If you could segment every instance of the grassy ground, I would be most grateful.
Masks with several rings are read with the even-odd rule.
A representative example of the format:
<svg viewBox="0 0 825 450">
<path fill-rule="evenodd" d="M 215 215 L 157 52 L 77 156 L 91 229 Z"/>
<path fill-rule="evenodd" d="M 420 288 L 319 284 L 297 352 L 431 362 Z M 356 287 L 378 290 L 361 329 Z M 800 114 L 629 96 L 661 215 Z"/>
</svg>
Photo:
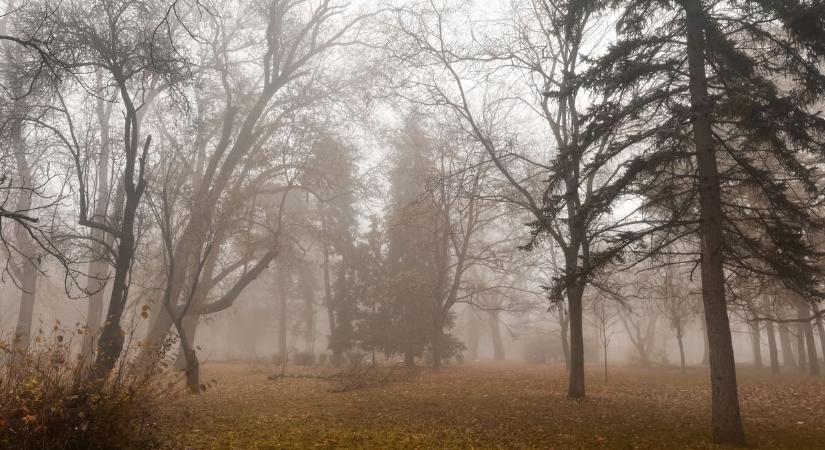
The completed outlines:
<svg viewBox="0 0 825 450">
<path fill-rule="evenodd" d="M 424 372 L 413 378 L 376 387 L 341 393 L 332 393 L 333 382 L 314 379 L 266 379 L 277 370 L 271 367 L 216 363 L 203 365 L 204 380 L 215 379 L 218 384 L 199 396 L 178 399 L 171 404 L 163 425 L 172 448 L 219 449 L 328 448 L 715 448 L 709 444 L 709 399 L 707 371 L 693 368 L 687 376 L 674 371 L 645 371 L 611 367 L 610 381 L 604 383 L 599 367 L 588 367 L 588 399 L 577 401 L 566 399 L 566 375 L 561 367 L 486 363 L 449 368 L 438 374 Z M 752 448 L 825 448 L 825 378 L 785 375 L 776 378 L 766 373 L 743 370 L 740 376 L 740 389 L 746 432 Z"/>
</svg>

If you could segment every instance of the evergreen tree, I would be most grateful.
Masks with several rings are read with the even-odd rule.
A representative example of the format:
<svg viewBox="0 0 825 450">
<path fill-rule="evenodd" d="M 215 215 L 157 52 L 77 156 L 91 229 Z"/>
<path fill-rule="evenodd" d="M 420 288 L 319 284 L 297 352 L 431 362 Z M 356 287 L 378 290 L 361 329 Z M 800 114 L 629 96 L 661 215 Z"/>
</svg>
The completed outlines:
<svg viewBox="0 0 825 450">
<path fill-rule="evenodd" d="M 611 2 L 619 8 L 618 39 L 579 79 L 582 85 L 600 90 L 607 100 L 589 111 L 587 144 L 612 136 L 611 155 L 626 155 L 624 165 L 614 182 L 597 192 L 591 201 L 615 200 L 617 192 L 645 198 L 643 209 L 665 209 L 671 213 L 665 220 L 641 220 L 638 227 L 617 237 L 615 244 L 593 256 L 594 270 L 634 249 L 645 255 L 677 239 L 695 243 L 701 262 L 703 300 L 710 352 L 713 437 L 717 443 L 744 445 L 726 297 L 726 278 L 731 274 L 775 277 L 810 299 L 818 298 L 816 256 L 809 237 L 823 228 L 811 208 L 822 199 L 822 186 L 817 182 L 825 134 L 825 120 L 812 109 L 825 93 L 825 79 L 819 67 L 825 54 L 825 6 L 822 2 L 774 1 L 629 0 Z M 652 234 L 660 235 L 653 248 L 642 247 L 642 237 Z"/>
<path fill-rule="evenodd" d="M 434 304 L 432 287 L 436 285 L 437 269 L 440 265 L 438 259 L 448 255 L 435 254 L 436 246 L 434 240 L 440 237 L 431 229 L 438 218 L 439 210 L 427 193 L 428 180 L 434 173 L 430 142 L 422 130 L 412 119 L 408 119 L 402 137 L 395 150 L 390 189 L 391 204 L 388 215 L 387 235 L 388 245 L 387 267 L 389 279 L 387 298 L 382 314 L 391 333 L 387 333 L 382 350 L 388 354 L 403 354 L 406 365 L 413 365 L 414 357 L 421 355 L 429 343 Z"/>
<path fill-rule="evenodd" d="M 327 310 L 329 327 L 329 345 L 333 353 L 333 363 L 339 363 L 341 354 L 352 346 L 352 336 L 354 313 L 357 304 L 350 293 L 352 283 L 346 279 L 350 271 L 348 257 L 353 251 L 357 229 L 357 213 L 355 209 L 357 186 L 355 160 L 357 156 L 354 148 L 348 146 L 331 136 L 326 135 L 319 138 L 306 165 L 303 183 L 307 190 L 313 194 L 317 226 L 317 237 L 321 244 L 324 291 L 324 302 Z"/>
</svg>

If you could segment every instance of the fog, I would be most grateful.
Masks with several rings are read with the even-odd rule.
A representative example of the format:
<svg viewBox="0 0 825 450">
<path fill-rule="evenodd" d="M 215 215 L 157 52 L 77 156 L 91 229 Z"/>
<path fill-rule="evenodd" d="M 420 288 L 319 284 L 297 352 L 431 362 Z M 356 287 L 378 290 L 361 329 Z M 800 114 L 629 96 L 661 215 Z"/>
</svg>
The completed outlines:
<svg viewBox="0 0 825 450">
<path fill-rule="evenodd" d="M 823 439 L 821 364 L 825 358 L 823 220 L 825 9 L 820 2 L 599 1 L 237 0 L 0 0 L 0 368 L 0 445 L 11 448 L 493 448 L 650 448 L 718 445 L 808 448 Z"/>
</svg>

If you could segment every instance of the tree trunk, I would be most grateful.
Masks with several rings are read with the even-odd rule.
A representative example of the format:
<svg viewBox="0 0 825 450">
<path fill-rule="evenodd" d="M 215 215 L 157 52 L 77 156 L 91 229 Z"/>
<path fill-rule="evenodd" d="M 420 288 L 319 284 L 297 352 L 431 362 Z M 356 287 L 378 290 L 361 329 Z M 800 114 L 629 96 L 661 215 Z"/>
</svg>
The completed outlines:
<svg viewBox="0 0 825 450">
<path fill-rule="evenodd" d="M 96 254 L 95 259 L 89 263 L 88 275 L 86 289 L 88 300 L 85 331 L 82 344 L 81 356 L 86 366 L 90 366 L 94 362 L 96 341 L 102 324 L 103 304 L 104 291 L 109 273 L 109 265 L 106 255 L 106 249 L 102 244 L 93 245 Z M 102 95 L 97 100 L 96 111 L 97 119 L 100 130 L 100 153 L 97 159 L 97 174 L 96 196 L 93 220 L 104 221 L 107 216 L 110 193 L 109 181 L 110 149 L 110 141 L 109 122 L 112 108 L 112 104 L 104 101 Z M 96 240 L 106 242 L 111 246 L 113 242 L 112 236 L 97 229 L 92 229 L 91 236 Z M 103 91 L 102 73 L 99 69 L 96 78 L 97 89 Z"/>
<path fill-rule="evenodd" d="M 822 353 L 823 357 L 823 362 L 825 362 L 825 325 L 823 325 L 823 321 L 821 316 L 817 318 L 817 328 L 819 336 L 820 342 L 820 349 Z"/>
<path fill-rule="evenodd" d="M 474 361 L 478 360 L 479 334 L 479 325 L 478 320 L 470 306 L 467 309 L 467 319 L 468 335 L 467 339 L 468 357 L 470 361 Z"/>
<path fill-rule="evenodd" d="M 798 363 L 798 369 L 803 372 L 808 371 L 808 355 L 806 347 L 806 340 L 804 327 L 802 322 L 798 322 L 795 328 L 795 332 L 797 340 L 796 344 Z M 802 319 L 801 315 L 798 311 L 797 318 Z"/>
<path fill-rule="evenodd" d="M 771 369 L 772 374 L 778 374 L 780 370 L 778 352 L 776 340 L 774 323 L 770 321 L 765 321 L 765 327 L 767 336 Z M 767 296 L 763 296 L 762 301 L 762 313 L 771 316 L 772 309 L 770 301 Z"/>
<path fill-rule="evenodd" d="M 199 394 L 201 391 L 199 373 L 200 375 L 199 366 L 199 361 L 194 349 L 188 349 L 189 358 L 186 358 L 186 366 L 185 371 L 186 383 L 190 393 L 193 394 Z"/>
<path fill-rule="evenodd" d="M 567 289 L 569 310 L 570 342 L 570 367 L 568 391 L 569 398 L 580 398 L 586 396 L 584 373 L 583 315 L 582 299 L 583 293 L 583 286 L 578 282 L 573 282 Z"/>
<path fill-rule="evenodd" d="M 414 353 L 412 350 L 408 350 L 404 352 L 404 361 L 403 363 L 405 367 L 410 368 L 414 367 L 415 365 L 414 357 Z"/>
<path fill-rule="evenodd" d="M 185 316 L 182 320 L 182 326 L 185 333 L 192 346 L 194 346 L 199 320 L 199 315 L 189 315 Z M 178 346 L 178 350 L 175 361 L 175 368 L 179 370 L 187 370 L 187 359 L 186 354 L 187 350 L 182 339 Z"/>
<path fill-rule="evenodd" d="M 816 347 L 814 339 L 812 326 L 809 320 L 807 320 L 810 313 L 810 309 L 806 304 L 800 303 L 797 309 L 799 319 L 806 319 L 804 322 L 800 322 L 800 327 L 801 335 L 804 336 L 805 346 L 807 350 L 807 362 L 808 370 L 811 375 L 819 375 L 820 372 Z M 800 352 L 802 348 L 800 347 Z"/>
<path fill-rule="evenodd" d="M 752 329 L 750 334 L 755 368 L 763 368 L 763 364 L 761 350 L 761 338 L 760 333 L 759 322 L 753 321 L 748 326 Z"/>
<path fill-rule="evenodd" d="M 105 279 L 108 275 L 108 264 L 104 261 L 93 261 L 89 266 L 89 275 L 86 288 L 87 292 L 93 292 L 88 298 L 86 320 L 86 324 L 83 338 L 81 354 L 85 365 L 89 365 L 94 361 L 95 353 L 95 346 L 102 322 L 103 308 L 103 302 L 105 283 Z"/>
<path fill-rule="evenodd" d="M 768 321 L 765 326 L 767 334 L 769 351 L 771 370 L 772 373 L 777 374 L 780 372 L 779 360 L 776 342 L 776 338 L 774 332 L 774 325 L 772 322 Z"/>
<path fill-rule="evenodd" d="M 276 287 L 278 295 L 278 333 L 279 339 L 278 343 L 279 354 L 283 359 L 288 357 L 287 337 L 288 289 L 289 289 L 288 282 L 289 277 L 285 268 L 279 266 L 276 270 L 278 271 L 278 286 Z"/>
<path fill-rule="evenodd" d="M 709 345 L 706 324 L 704 318 L 700 318 L 701 327 L 702 331 L 703 345 L 703 354 L 701 362 L 701 366 L 709 366 Z"/>
<path fill-rule="evenodd" d="M 680 361 L 681 373 L 684 374 L 686 373 L 686 366 L 685 353 L 682 332 L 677 332 L 677 339 L 680 355 Z"/>
<path fill-rule="evenodd" d="M 779 322 L 777 327 L 780 339 L 780 343 L 782 351 L 782 362 L 783 366 L 789 368 L 796 367 L 797 363 L 795 358 L 788 326 L 786 323 Z M 784 316 L 781 305 L 776 305 L 775 312 L 777 319 L 782 320 Z"/>
<path fill-rule="evenodd" d="M 498 315 L 498 311 L 490 310 L 492 311 L 488 311 L 488 323 L 490 328 L 492 343 L 494 360 L 505 360 L 505 353 L 502 340 Z"/>
<path fill-rule="evenodd" d="M 722 210 L 720 194 L 720 186 L 712 132 L 711 115 L 712 105 L 709 97 L 705 71 L 704 34 L 705 19 L 702 2 L 698 0 L 682 0 L 686 12 L 688 65 L 690 81 L 690 97 L 700 192 L 701 281 L 710 352 L 711 389 L 713 441 L 719 444 L 746 446 L 746 441 L 740 412 L 735 363 L 724 287 Z"/>
<path fill-rule="evenodd" d="M 26 227 L 19 223 L 15 223 L 15 244 L 20 254 L 20 263 L 15 266 L 19 268 L 20 300 L 19 315 L 12 342 L 12 348 L 15 358 L 25 355 L 29 349 L 38 275 L 38 257 L 36 253 L 37 246 Z M 25 189 L 21 190 L 16 205 L 17 211 L 27 211 L 32 205 L 32 190 L 34 186 L 30 166 L 26 153 L 26 148 L 22 135 L 22 123 L 18 121 L 12 124 L 11 137 L 20 185 Z"/>
<path fill-rule="evenodd" d="M 324 293 L 324 303 L 327 311 L 329 328 L 329 338 L 336 336 L 336 325 L 334 305 L 332 303 L 332 291 L 330 271 L 330 255 L 329 244 L 323 243 L 323 271 Z M 341 353 L 340 346 L 337 345 L 332 348 L 333 353 L 331 359 L 331 365 L 338 366 L 341 362 Z"/>
<path fill-rule="evenodd" d="M 141 147 L 140 142 L 139 117 L 125 86 L 121 85 L 121 98 L 125 107 L 124 150 L 125 157 L 122 181 L 125 198 L 120 223 L 111 294 L 105 320 L 98 341 L 97 355 L 90 375 L 93 383 L 102 384 L 112 371 L 123 349 L 125 334 L 121 327 L 121 321 L 128 297 L 131 271 L 136 249 L 135 223 L 140 202 L 146 187 L 146 181 L 143 177 L 145 168 L 145 159 L 151 144 L 151 135 L 147 136 Z"/>
<path fill-rule="evenodd" d="M 815 342 L 814 340 L 812 327 L 810 323 L 806 321 L 803 325 L 806 343 L 809 374 L 814 375 L 819 375 L 820 371 Z"/>
<path fill-rule="evenodd" d="M 439 317 L 434 320 L 432 335 L 432 367 L 433 371 L 439 371 L 442 366 L 444 333 L 443 332 L 443 317 Z"/>
<path fill-rule="evenodd" d="M 604 380 L 606 384 L 608 381 L 608 347 L 605 343 L 605 345 L 603 345 L 603 360 L 604 376 Z"/>
<path fill-rule="evenodd" d="M 26 260 L 22 262 L 22 271 L 19 278 L 21 292 L 20 297 L 20 305 L 18 319 L 15 330 L 12 348 L 15 360 L 23 356 L 28 352 L 30 344 L 34 308 L 38 273 L 37 268 L 32 262 Z"/>
<path fill-rule="evenodd" d="M 314 355 L 315 345 L 314 346 L 315 330 L 315 320 L 314 301 L 314 297 L 306 295 L 304 297 L 304 324 L 306 352 Z"/>
<path fill-rule="evenodd" d="M 558 306 L 558 318 L 560 326 L 560 338 L 565 365 L 565 369 L 569 371 L 571 366 L 570 361 L 569 329 L 569 319 L 565 311 L 565 306 L 563 301 Z"/>
</svg>

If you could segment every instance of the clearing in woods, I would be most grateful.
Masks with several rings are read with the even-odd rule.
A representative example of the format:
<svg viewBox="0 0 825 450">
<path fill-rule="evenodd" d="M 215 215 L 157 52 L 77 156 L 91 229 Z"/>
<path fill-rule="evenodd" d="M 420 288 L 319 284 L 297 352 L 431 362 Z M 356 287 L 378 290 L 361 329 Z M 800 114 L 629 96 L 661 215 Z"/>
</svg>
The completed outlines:
<svg viewBox="0 0 825 450">
<path fill-rule="evenodd" d="M 577 401 L 566 398 L 566 375 L 562 366 L 481 363 L 447 368 L 436 374 L 422 369 L 415 377 L 378 386 L 344 392 L 331 392 L 336 383 L 319 379 L 283 378 L 274 381 L 266 378 L 279 370 L 272 366 L 231 363 L 211 363 L 203 365 L 203 379 L 218 382 L 201 395 L 183 397 L 172 402 L 162 425 L 171 448 L 214 449 L 343 448 L 717 448 L 710 443 L 708 370 L 695 368 L 684 376 L 676 370 L 641 370 L 612 367 L 608 383 L 603 382 L 599 366 L 588 367 L 588 399 Z M 739 374 L 742 407 L 749 444 L 757 448 L 825 448 L 825 378 L 814 378 L 795 373 L 773 376 L 766 372 L 744 369 Z"/>
</svg>

